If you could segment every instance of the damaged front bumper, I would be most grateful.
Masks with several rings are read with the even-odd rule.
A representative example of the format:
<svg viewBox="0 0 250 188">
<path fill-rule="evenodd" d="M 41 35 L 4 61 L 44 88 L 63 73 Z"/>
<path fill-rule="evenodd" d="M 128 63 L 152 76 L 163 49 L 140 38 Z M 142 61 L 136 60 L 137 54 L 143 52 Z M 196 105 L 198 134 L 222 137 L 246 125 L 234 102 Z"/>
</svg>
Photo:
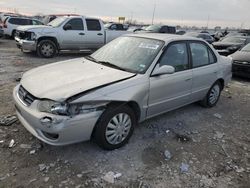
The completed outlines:
<svg viewBox="0 0 250 188">
<path fill-rule="evenodd" d="M 97 111 L 84 114 L 80 114 L 73 117 L 56 115 L 48 113 L 40 112 L 37 108 L 39 100 L 35 100 L 30 106 L 26 106 L 19 97 L 18 92 L 19 85 L 13 89 L 13 95 L 15 103 L 16 111 L 18 118 L 25 128 L 32 134 L 39 139 L 48 144 L 57 146 L 70 144 L 78 142 L 90 140 L 94 127 L 97 121 L 101 115 L 103 111 Z"/>
<path fill-rule="evenodd" d="M 32 51 L 36 51 L 37 42 L 34 40 L 30 40 L 20 39 L 19 37 L 15 37 L 15 39 L 17 47 L 23 50 Z"/>
</svg>

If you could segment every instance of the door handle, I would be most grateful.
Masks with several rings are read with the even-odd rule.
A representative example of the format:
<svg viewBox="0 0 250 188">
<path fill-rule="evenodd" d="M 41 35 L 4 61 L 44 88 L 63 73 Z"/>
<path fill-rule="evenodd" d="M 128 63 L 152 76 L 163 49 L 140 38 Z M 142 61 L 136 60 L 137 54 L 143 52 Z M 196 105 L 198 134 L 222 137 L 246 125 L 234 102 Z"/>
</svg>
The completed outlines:
<svg viewBox="0 0 250 188">
<path fill-rule="evenodd" d="M 102 33 L 98 33 L 97 35 L 102 36 L 103 34 Z"/>
<path fill-rule="evenodd" d="M 185 81 L 189 81 L 193 79 L 192 78 L 189 78 L 185 79 Z"/>
<path fill-rule="evenodd" d="M 79 35 L 85 35 L 85 33 L 79 33 Z"/>
</svg>

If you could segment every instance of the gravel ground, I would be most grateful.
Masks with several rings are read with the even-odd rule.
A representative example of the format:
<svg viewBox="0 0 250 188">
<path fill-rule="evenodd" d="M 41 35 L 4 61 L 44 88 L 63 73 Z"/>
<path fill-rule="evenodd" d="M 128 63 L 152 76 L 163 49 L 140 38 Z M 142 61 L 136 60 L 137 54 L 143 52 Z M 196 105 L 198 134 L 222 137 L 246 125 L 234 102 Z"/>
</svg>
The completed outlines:
<svg viewBox="0 0 250 188">
<path fill-rule="evenodd" d="M 143 188 L 149 187 L 190 188 L 209 187 L 228 188 L 250 188 L 250 80 L 243 80 L 235 77 L 230 84 L 223 92 L 220 100 L 216 107 L 209 109 L 203 108 L 197 104 L 193 104 L 165 114 L 142 123 L 137 127 L 129 143 L 123 148 L 112 151 L 104 151 L 91 141 L 62 147 L 55 147 L 42 143 L 31 135 L 18 121 L 10 126 L 0 126 L 0 187 L 72 187 L 120 187 Z M 15 45 L 13 40 L 0 39 L 0 116 L 13 115 L 15 114 L 12 98 L 12 90 L 21 74 L 25 71 L 38 66 L 62 60 L 84 56 L 86 54 L 64 54 L 52 59 L 42 59 L 31 53 L 23 54 Z M 14 142 L 13 147 L 9 148 L 9 144 L 13 138 Z"/>
</svg>

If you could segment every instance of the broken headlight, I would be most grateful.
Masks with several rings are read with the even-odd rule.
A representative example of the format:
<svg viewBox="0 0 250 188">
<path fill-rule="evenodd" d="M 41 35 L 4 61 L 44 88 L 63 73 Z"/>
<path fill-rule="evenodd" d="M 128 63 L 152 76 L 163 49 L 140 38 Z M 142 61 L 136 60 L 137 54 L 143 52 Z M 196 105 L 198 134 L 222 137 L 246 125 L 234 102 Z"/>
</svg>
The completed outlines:
<svg viewBox="0 0 250 188">
<path fill-rule="evenodd" d="M 40 101 L 38 105 L 38 110 L 42 112 L 53 113 L 51 114 L 60 115 L 68 115 L 68 104 L 64 103 L 61 103 L 49 100 L 42 100 L 44 101 Z"/>
<path fill-rule="evenodd" d="M 87 103 L 82 103 L 70 104 L 69 106 L 69 110 L 68 108 L 69 113 L 73 115 L 84 114 L 93 112 L 97 111 L 101 111 L 105 109 L 107 104 L 109 103 L 107 102 L 91 102 Z"/>
<path fill-rule="evenodd" d="M 42 112 L 53 113 L 51 114 L 62 115 L 74 115 L 90 113 L 92 112 L 104 110 L 108 102 L 97 102 L 79 103 L 71 103 L 73 104 L 61 103 L 57 102 L 48 100 L 44 100 L 44 101 L 39 102 L 38 106 L 38 110 Z"/>
</svg>

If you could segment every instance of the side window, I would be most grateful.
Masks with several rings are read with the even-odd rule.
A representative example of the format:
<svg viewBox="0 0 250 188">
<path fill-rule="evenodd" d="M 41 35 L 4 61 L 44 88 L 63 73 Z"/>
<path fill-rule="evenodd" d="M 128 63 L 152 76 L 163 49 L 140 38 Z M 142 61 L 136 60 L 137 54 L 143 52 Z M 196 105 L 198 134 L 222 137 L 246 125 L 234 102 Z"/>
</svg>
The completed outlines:
<svg viewBox="0 0 250 188">
<path fill-rule="evenodd" d="M 190 43 L 190 46 L 192 57 L 193 68 L 202 66 L 210 64 L 209 56 L 208 52 L 208 47 L 201 43 L 197 43 L 194 42 Z"/>
<path fill-rule="evenodd" d="M 70 20 L 64 25 L 70 25 L 71 27 L 71 28 L 67 30 L 84 30 L 83 22 L 81 18 L 74 18 Z"/>
<path fill-rule="evenodd" d="M 208 49 L 209 57 L 209 63 L 212 64 L 217 62 L 217 60 L 215 54 L 211 51 L 213 50 Z"/>
<path fill-rule="evenodd" d="M 99 20 L 91 19 L 86 19 L 87 27 L 88 30 L 91 31 L 100 31 L 101 30 L 101 26 Z"/>
<path fill-rule="evenodd" d="M 170 45 L 164 53 L 161 58 L 159 64 L 161 66 L 165 65 L 169 65 L 174 67 L 176 72 L 182 71 L 188 69 L 189 67 L 188 58 L 187 47 L 186 43 L 173 43 L 175 44 L 170 44 Z"/>
<path fill-rule="evenodd" d="M 38 21 L 34 20 L 32 20 L 32 25 L 42 25 L 42 23 Z"/>
<path fill-rule="evenodd" d="M 10 18 L 9 21 L 9 23 L 17 25 L 21 25 L 21 24 L 20 20 L 22 19 Z"/>
<path fill-rule="evenodd" d="M 31 23 L 29 19 L 16 19 L 19 21 L 15 24 L 20 25 L 31 25 Z"/>
</svg>

